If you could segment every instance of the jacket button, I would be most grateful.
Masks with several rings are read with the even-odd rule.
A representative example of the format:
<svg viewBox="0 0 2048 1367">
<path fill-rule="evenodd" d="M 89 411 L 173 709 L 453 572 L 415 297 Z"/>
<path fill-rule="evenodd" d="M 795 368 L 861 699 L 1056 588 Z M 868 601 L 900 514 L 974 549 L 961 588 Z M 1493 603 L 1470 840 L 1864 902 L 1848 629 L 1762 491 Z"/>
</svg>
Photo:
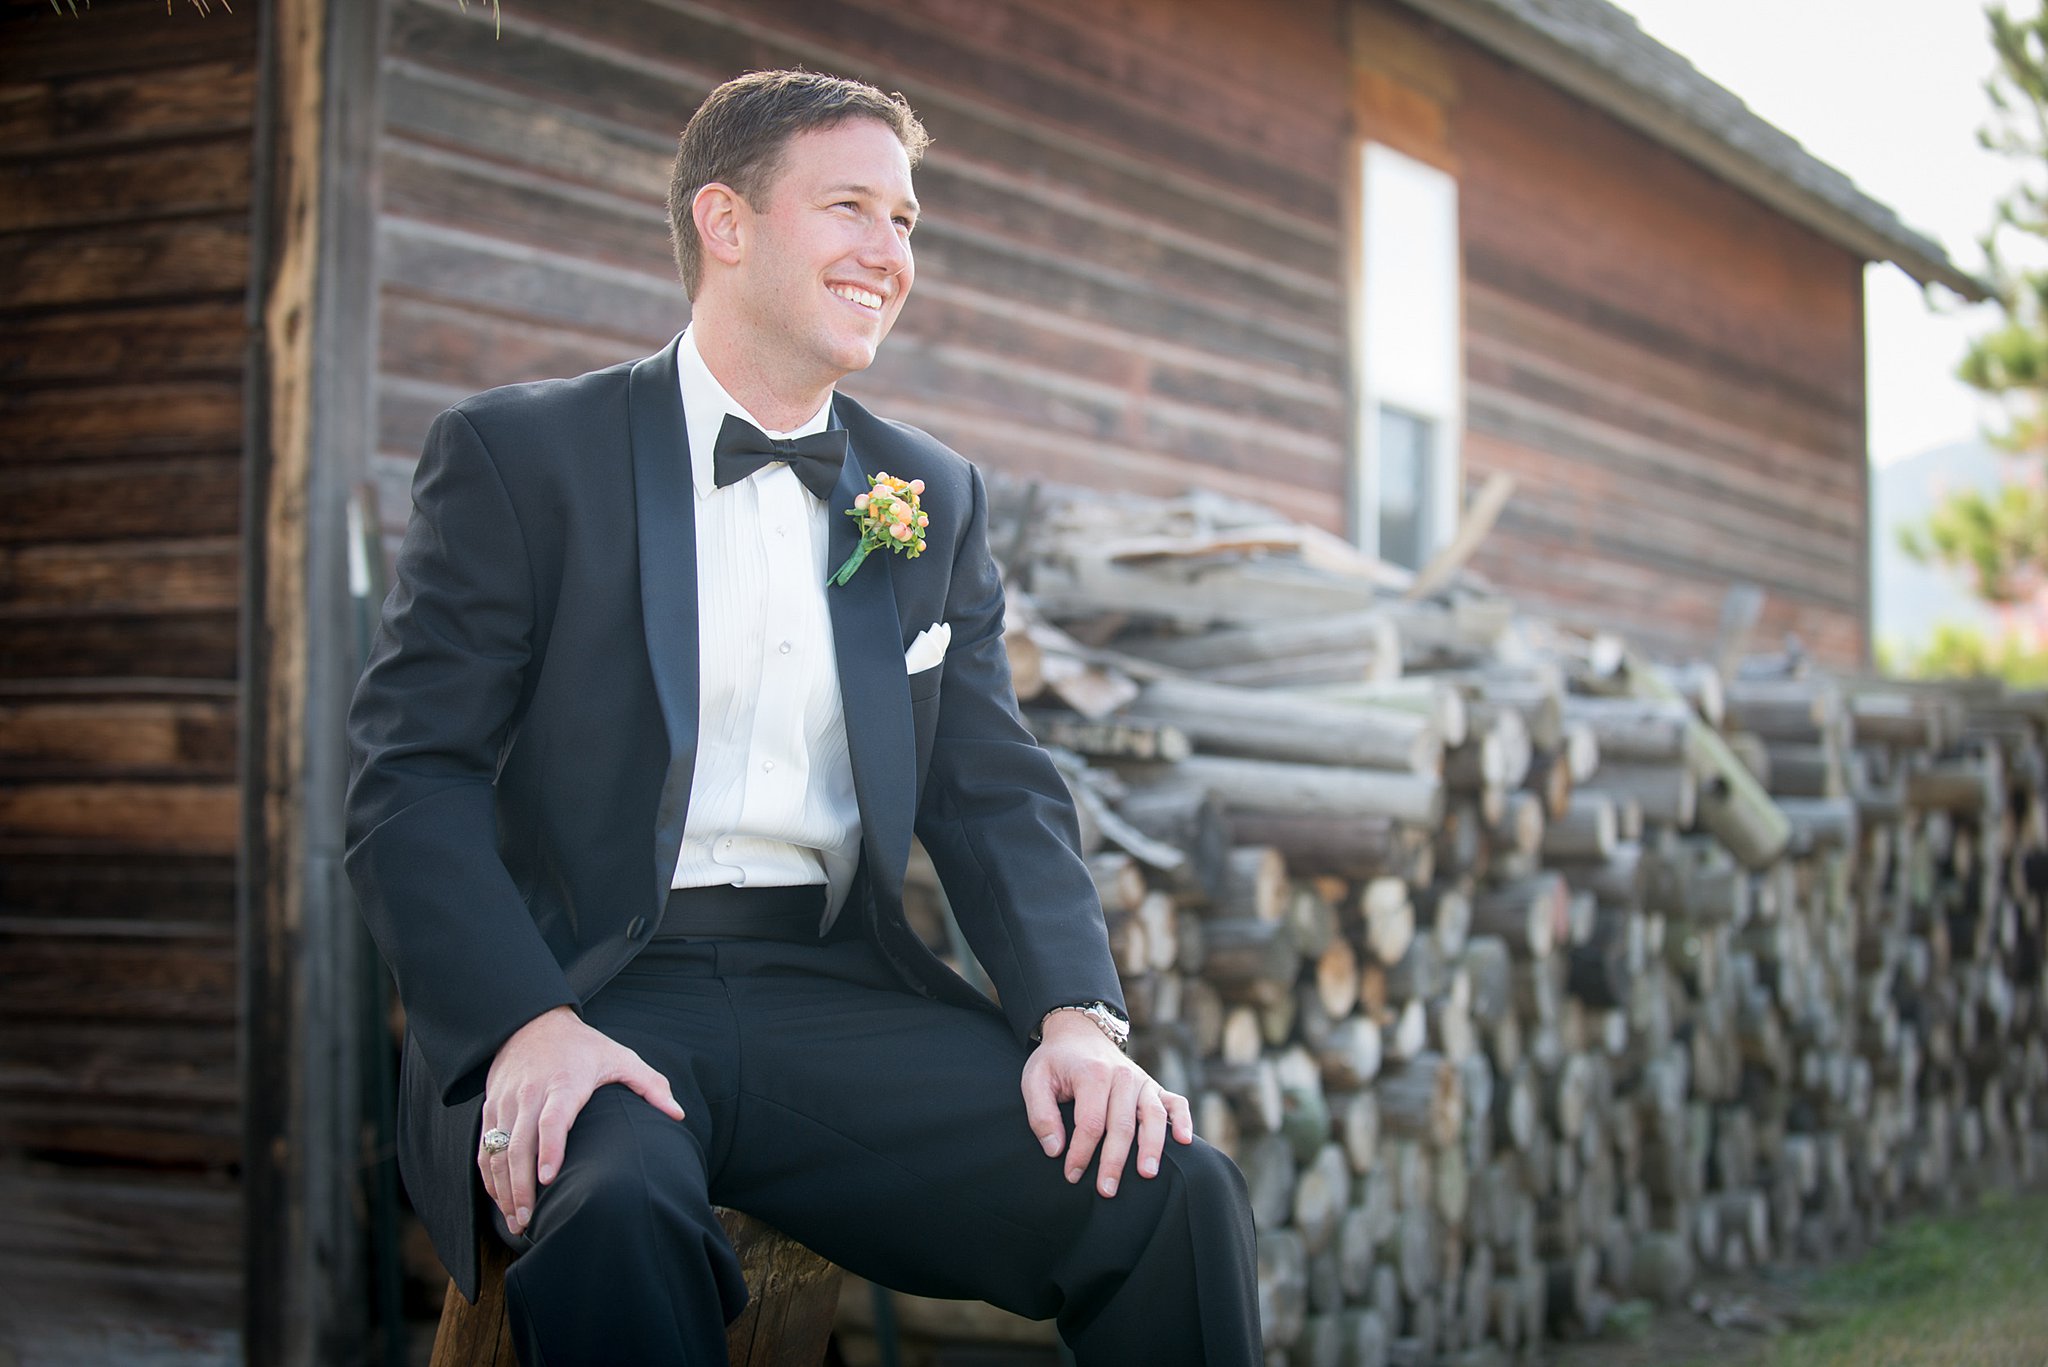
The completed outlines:
<svg viewBox="0 0 2048 1367">
<path fill-rule="evenodd" d="M 626 929 L 628 937 L 636 940 L 642 938 L 647 928 L 646 918 L 635 916 L 629 923 Z"/>
</svg>

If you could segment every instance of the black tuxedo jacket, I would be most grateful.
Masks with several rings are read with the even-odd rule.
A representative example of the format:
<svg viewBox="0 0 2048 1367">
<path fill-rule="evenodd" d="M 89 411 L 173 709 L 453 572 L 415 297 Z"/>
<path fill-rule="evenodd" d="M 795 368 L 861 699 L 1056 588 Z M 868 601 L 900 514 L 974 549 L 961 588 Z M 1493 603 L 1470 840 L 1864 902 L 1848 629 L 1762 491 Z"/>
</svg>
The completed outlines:
<svg viewBox="0 0 2048 1367">
<path fill-rule="evenodd" d="M 407 1186 L 445 1264 L 473 1298 L 481 1185 L 474 1168 L 484 1075 L 502 1041 L 541 1011 L 590 998 L 649 941 L 663 907 L 682 837 L 697 747 L 698 671 L 694 497 L 673 344 L 652 356 L 571 379 L 513 386 L 473 396 L 439 416 L 428 433 L 393 591 L 351 709 L 346 869 L 407 1010 L 398 1146 Z M 845 907 L 914 992 L 982 1009 L 998 1009 L 931 955 L 905 921 L 900 896 L 913 830 L 929 850 L 964 933 L 993 980 L 1010 1026 L 1023 1039 L 1053 1005 L 1099 998 L 1122 1004 L 1097 897 L 1081 856 L 1071 799 L 1051 762 L 1020 723 L 1002 644 L 1003 595 L 986 541 L 986 491 L 975 467 L 920 430 L 879 419 L 841 395 L 833 401 L 851 448 L 832 506 L 829 564 L 836 567 L 856 544 L 856 521 L 840 515 L 876 471 L 924 480 L 928 547 L 916 560 L 877 551 L 846 585 L 827 588 L 862 832 L 861 864 Z M 942 665 L 909 677 L 902 657 L 919 629 L 950 621 L 951 643 Z"/>
</svg>

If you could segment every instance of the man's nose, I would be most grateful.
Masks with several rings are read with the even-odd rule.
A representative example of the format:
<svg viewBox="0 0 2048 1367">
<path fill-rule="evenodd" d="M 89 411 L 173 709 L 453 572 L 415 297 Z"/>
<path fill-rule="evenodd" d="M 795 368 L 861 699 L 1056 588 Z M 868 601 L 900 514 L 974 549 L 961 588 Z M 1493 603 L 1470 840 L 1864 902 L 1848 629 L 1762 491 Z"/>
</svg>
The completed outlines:
<svg viewBox="0 0 2048 1367">
<path fill-rule="evenodd" d="M 891 275 L 908 271 L 912 261 L 911 251 L 908 240 L 892 220 L 883 220 L 875 231 L 868 235 L 862 255 L 862 264 Z"/>
</svg>

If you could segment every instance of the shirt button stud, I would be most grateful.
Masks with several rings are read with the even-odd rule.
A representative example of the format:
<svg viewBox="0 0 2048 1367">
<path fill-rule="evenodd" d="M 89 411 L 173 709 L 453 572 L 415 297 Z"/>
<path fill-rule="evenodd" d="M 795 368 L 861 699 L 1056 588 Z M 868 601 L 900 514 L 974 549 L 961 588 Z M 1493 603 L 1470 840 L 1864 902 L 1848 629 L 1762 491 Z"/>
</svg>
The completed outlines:
<svg viewBox="0 0 2048 1367">
<path fill-rule="evenodd" d="M 792 643 L 785 640 L 779 644 L 778 649 L 779 653 L 786 655 L 792 651 Z"/>
<path fill-rule="evenodd" d="M 764 760 L 762 766 L 764 772 L 772 772 L 775 766 L 774 760 Z"/>
</svg>

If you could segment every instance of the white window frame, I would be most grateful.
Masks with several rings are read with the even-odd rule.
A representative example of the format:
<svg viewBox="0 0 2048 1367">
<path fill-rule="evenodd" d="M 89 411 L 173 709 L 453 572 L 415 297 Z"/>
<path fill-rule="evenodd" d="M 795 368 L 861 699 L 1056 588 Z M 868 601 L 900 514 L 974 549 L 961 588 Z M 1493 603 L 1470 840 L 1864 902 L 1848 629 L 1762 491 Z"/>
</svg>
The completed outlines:
<svg viewBox="0 0 2048 1367">
<path fill-rule="evenodd" d="M 1444 170 L 1369 140 L 1360 148 L 1353 338 L 1356 455 L 1351 516 L 1355 542 L 1368 553 L 1379 554 L 1380 493 L 1379 420 L 1382 407 L 1397 408 L 1432 423 L 1430 525 L 1425 531 L 1424 561 L 1454 535 L 1461 509 L 1461 458 L 1464 421 L 1462 278 L 1456 179 Z"/>
</svg>

